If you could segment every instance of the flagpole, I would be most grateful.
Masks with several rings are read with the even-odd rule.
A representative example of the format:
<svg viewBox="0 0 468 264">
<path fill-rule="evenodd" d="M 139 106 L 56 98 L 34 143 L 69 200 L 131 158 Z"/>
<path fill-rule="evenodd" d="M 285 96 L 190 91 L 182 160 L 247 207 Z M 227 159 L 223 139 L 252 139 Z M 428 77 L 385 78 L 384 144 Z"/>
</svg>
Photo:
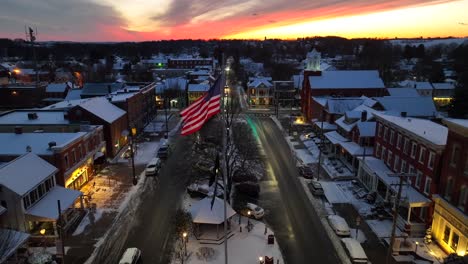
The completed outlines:
<svg viewBox="0 0 468 264">
<path fill-rule="evenodd" d="M 225 264 L 228 264 L 228 255 L 227 234 L 227 179 L 226 162 L 228 161 L 226 147 L 227 149 L 228 134 L 226 134 L 225 138 L 223 141 L 223 152 L 224 156 L 223 171 L 223 184 L 224 188 L 223 192 L 224 202 L 224 238 L 225 258 Z M 226 100 L 226 96 L 224 92 L 224 85 L 222 85 L 221 91 L 223 98 L 223 110 L 227 110 L 226 109 L 225 100 Z M 226 122 L 224 122 L 224 128 L 226 131 L 226 133 L 230 133 L 228 127 L 226 127 Z M 226 81 L 225 76 L 224 69 L 222 69 L 222 74 L 221 78 L 224 78 L 224 82 Z M 222 110 L 222 116 L 224 113 Z"/>
</svg>

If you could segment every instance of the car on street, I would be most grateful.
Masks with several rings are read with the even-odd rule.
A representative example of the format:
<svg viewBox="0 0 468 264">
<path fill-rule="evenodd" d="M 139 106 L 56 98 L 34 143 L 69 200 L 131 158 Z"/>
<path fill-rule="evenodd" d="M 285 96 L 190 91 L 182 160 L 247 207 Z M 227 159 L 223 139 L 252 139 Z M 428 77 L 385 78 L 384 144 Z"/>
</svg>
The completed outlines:
<svg viewBox="0 0 468 264">
<path fill-rule="evenodd" d="M 299 172 L 301 176 L 308 179 L 312 179 L 313 177 L 313 172 L 311 168 L 309 167 L 311 166 L 302 166 L 300 167 L 299 168 Z"/>
<path fill-rule="evenodd" d="M 345 247 L 350 257 L 351 262 L 354 263 L 370 263 L 367 256 L 360 243 L 356 239 L 350 238 L 342 238 L 341 240 Z"/>
<path fill-rule="evenodd" d="M 158 149 L 157 156 L 158 158 L 163 159 L 167 159 L 168 157 L 168 155 L 169 149 L 167 145 L 163 145 Z"/>
<path fill-rule="evenodd" d="M 139 263 L 139 262 L 141 258 L 141 251 L 137 248 L 127 248 L 119 262 L 119 264 L 132 264 Z"/>
<path fill-rule="evenodd" d="M 335 232 L 338 236 L 350 236 L 350 229 L 345 219 L 337 215 L 331 215 L 327 216 L 328 221 L 331 227 Z"/>
<path fill-rule="evenodd" d="M 246 206 L 247 212 L 251 211 L 250 212 L 250 217 L 257 219 L 257 220 L 262 218 L 264 215 L 264 209 L 257 205 L 252 203 L 247 203 Z"/>
<path fill-rule="evenodd" d="M 153 158 L 147 165 L 145 169 L 145 175 L 148 176 L 153 176 L 157 175 L 161 166 L 161 160 L 158 158 Z"/>
<path fill-rule="evenodd" d="M 310 182 L 309 184 L 309 188 L 312 194 L 315 195 L 319 196 L 324 195 L 324 191 L 320 182 L 312 180 L 311 184 Z"/>
</svg>

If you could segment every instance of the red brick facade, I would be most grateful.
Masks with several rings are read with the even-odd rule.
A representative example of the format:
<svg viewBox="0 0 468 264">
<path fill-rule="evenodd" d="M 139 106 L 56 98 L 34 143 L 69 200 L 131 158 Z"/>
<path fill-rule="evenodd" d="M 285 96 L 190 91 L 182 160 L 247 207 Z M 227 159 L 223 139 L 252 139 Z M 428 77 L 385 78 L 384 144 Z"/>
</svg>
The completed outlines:
<svg viewBox="0 0 468 264">
<path fill-rule="evenodd" d="M 468 191 L 468 128 L 458 130 L 449 124 L 448 123 L 449 131 L 443 164 L 441 175 L 439 193 L 441 197 L 443 197 L 453 205 L 461 210 L 466 214 L 468 214 L 468 206 L 467 195 L 463 193 Z"/>
</svg>

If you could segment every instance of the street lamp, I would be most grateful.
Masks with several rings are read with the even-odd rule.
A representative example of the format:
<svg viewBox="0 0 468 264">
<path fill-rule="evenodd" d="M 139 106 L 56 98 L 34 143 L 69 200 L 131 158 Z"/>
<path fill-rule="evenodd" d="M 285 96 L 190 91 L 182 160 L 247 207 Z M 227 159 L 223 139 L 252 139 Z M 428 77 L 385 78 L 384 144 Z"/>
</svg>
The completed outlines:
<svg viewBox="0 0 468 264">
<path fill-rule="evenodd" d="M 415 249 L 415 254 L 417 254 L 417 251 L 419 243 L 418 241 L 415 241 L 416 246 Z"/>
<path fill-rule="evenodd" d="M 265 263 L 263 261 L 263 257 L 261 256 L 257 259 L 259 259 L 259 263 L 261 264 Z"/>
<path fill-rule="evenodd" d="M 186 258 L 187 255 L 187 232 L 183 232 L 182 237 L 183 235 L 184 247 L 184 254 Z"/>
<path fill-rule="evenodd" d="M 248 214 L 248 218 L 247 225 L 250 229 L 250 222 L 251 212 L 249 209 L 247 213 Z"/>
</svg>

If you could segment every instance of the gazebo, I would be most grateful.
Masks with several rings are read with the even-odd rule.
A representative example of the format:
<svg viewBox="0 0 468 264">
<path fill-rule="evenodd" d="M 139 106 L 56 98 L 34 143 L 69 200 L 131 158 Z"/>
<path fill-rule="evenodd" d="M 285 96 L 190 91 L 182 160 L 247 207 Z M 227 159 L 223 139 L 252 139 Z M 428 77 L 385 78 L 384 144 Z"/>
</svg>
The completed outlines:
<svg viewBox="0 0 468 264">
<path fill-rule="evenodd" d="M 211 206 L 212 201 L 213 197 L 207 197 L 192 205 L 190 209 L 190 213 L 192 217 L 192 221 L 195 225 L 196 231 L 198 232 L 194 232 L 195 236 L 199 239 L 200 229 L 201 225 L 216 225 L 216 238 L 219 239 L 219 225 L 224 224 L 224 201 L 216 197 L 214 201 L 213 206 Z M 236 213 L 229 204 L 226 204 L 226 220 L 230 222 L 230 218 L 236 214 Z"/>
</svg>

